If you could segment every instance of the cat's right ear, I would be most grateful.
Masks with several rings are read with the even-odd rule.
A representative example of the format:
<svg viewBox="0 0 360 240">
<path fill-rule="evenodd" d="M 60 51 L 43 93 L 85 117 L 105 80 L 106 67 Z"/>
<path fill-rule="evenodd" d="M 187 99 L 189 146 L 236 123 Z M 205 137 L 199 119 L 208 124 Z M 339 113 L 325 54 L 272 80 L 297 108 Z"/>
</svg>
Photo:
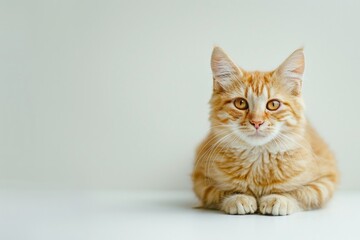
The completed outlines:
<svg viewBox="0 0 360 240">
<path fill-rule="evenodd" d="M 241 71 L 236 65 L 220 47 L 216 46 L 215 46 L 212 53 L 211 60 L 211 66 L 213 74 L 213 88 L 215 91 L 226 90 L 226 87 L 230 85 L 233 80 L 237 78 L 242 77 L 242 73 Z"/>
<path fill-rule="evenodd" d="M 302 80 L 304 72 L 305 62 L 304 53 L 302 48 L 300 48 L 293 52 L 275 71 L 275 73 L 278 78 L 283 86 L 285 86 L 292 95 L 299 96 L 301 95 Z"/>
</svg>

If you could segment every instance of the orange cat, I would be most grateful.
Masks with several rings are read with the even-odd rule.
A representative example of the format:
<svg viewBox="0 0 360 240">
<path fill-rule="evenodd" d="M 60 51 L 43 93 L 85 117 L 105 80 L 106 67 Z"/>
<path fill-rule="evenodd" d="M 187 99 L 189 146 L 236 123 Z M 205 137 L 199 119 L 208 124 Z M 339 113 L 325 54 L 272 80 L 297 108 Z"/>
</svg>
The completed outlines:
<svg viewBox="0 0 360 240">
<path fill-rule="evenodd" d="M 195 193 L 202 202 L 203 207 L 219 209 L 229 214 L 248 214 L 258 212 L 262 214 L 279 215 L 287 215 L 297 211 L 306 210 L 322 207 L 332 196 L 338 179 L 338 175 L 334 157 L 326 144 L 307 121 L 304 115 L 304 106 L 301 94 L 302 79 L 304 70 L 304 55 L 302 49 L 298 49 L 287 58 L 276 70 L 268 72 L 249 72 L 237 67 L 221 48 L 215 47 L 212 54 L 211 65 L 213 73 L 213 94 L 210 102 L 211 108 L 210 118 L 211 124 L 210 132 L 197 150 L 195 166 L 192 175 Z"/>
</svg>

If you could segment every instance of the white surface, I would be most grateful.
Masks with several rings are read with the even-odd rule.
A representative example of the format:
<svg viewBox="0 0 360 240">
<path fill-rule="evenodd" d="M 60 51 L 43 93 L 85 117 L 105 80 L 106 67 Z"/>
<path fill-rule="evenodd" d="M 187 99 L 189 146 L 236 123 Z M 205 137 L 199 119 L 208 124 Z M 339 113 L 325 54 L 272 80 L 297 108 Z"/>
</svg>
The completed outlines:
<svg viewBox="0 0 360 240">
<path fill-rule="evenodd" d="M 39 185 L 54 188 L 121 189 L 191 189 L 190 175 L 195 147 L 208 130 L 208 103 L 212 88 L 210 54 L 214 44 L 220 44 L 237 63 L 246 69 L 273 69 L 297 48 L 305 45 L 306 61 L 304 91 L 308 114 L 313 122 L 335 151 L 342 171 L 342 188 L 360 190 L 358 138 L 360 113 L 357 109 L 360 84 L 359 78 L 360 40 L 360 1 L 298 0 L 251 1 L 183 0 L 166 1 L 160 0 L 103 0 L 61 0 L 0 0 L 0 185 Z"/>
<path fill-rule="evenodd" d="M 197 202 L 191 192 L 58 192 L 38 192 L 0 191 L 0 239 L 13 240 L 73 240 L 91 240 L 95 239 L 110 240 L 136 240 L 141 239 L 174 240 L 265 239 L 299 239 L 303 240 L 320 239 L 335 240 L 360 239 L 359 229 L 360 215 L 360 192 L 338 192 L 335 197 L 325 209 L 298 213 L 283 217 L 276 217 L 257 215 L 236 216 L 228 215 L 215 211 L 192 208 Z"/>
</svg>

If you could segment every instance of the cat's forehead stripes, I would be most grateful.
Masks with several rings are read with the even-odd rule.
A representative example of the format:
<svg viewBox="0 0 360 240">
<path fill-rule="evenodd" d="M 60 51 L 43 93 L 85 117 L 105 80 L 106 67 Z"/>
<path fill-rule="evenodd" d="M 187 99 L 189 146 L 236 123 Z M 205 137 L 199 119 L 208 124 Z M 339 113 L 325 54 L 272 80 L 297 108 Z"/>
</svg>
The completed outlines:
<svg viewBox="0 0 360 240">
<path fill-rule="evenodd" d="M 247 97 L 250 88 L 254 95 L 259 96 L 264 94 L 264 90 L 268 92 L 267 93 L 268 97 L 270 94 L 270 84 L 272 80 L 272 76 L 273 72 L 261 72 L 255 71 L 257 72 L 245 72 L 243 76 L 242 81 L 245 82 L 246 86 L 245 93 L 245 97 Z"/>
<path fill-rule="evenodd" d="M 262 91 L 263 92 L 253 92 L 252 88 L 251 87 L 248 91 L 248 96 L 246 97 L 249 104 L 250 109 L 255 112 L 257 112 L 260 114 L 264 109 L 265 111 L 266 102 L 267 102 L 269 97 L 268 93 L 269 92 L 265 90 L 265 86 Z"/>
<path fill-rule="evenodd" d="M 271 93 L 273 78 L 273 72 L 248 72 L 244 71 L 242 77 L 235 79 L 231 86 L 227 90 L 231 97 L 239 97 L 239 96 L 247 98 L 249 97 L 250 91 L 253 97 L 258 97 L 266 95 L 268 97 L 270 97 Z"/>
</svg>

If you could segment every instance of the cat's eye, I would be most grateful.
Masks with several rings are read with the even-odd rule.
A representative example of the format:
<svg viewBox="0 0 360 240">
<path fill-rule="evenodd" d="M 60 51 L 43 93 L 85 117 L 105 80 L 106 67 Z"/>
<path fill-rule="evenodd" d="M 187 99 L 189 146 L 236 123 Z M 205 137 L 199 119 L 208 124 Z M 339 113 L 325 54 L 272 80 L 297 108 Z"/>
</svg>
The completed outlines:
<svg viewBox="0 0 360 240">
<path fill-rule="evenodd" d="M 242 98 L 238 98 L 234 100 L 234 106 L 239 109 L 241 110 L 245 110 L 248 109 L 248 104 L 246 100 Z"/>
<path fill-rule="evenodd" d="M 268 101 L 267 106 L 266 106 L 268 110 L 273 111 L 277 110 L 280 106 L 280 104 L 281 106 L 280 101 L 277 100 L 276 99 Z"/>
</svg>

